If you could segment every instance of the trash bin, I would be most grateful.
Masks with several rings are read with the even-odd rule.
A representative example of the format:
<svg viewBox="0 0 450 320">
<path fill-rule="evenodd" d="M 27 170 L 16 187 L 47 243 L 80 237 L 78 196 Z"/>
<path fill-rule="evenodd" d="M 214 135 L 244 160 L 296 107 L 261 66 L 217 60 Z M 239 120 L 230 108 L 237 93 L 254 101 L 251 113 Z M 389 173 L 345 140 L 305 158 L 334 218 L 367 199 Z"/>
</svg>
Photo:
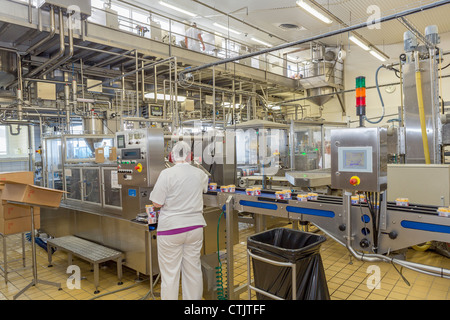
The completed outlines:
<svg viewBox="0 0 450 320">
<path fill-rule="evenodd" d="M 321 235 L 284 228 L 276 228 L 248 237 L 247 242 L 247 249 L 253 263 L 254 286 L 248 286 L 257 291 L 257 298 L 259 300 L 269 299 L 271 294 L 285 300 L 292 299 L 292 284 L 296 282 L 296 300 L 329 300 L 330 298 L 323 265 L 319 250 L 321 245 L 327 239 Z M 258 292 L 259 290 L 269 294 L 269 297 L 263 293 Z M 293 278 L 293 270 L 296 276 Z M 282 264 L 282 267 L 276 264 Z"/>
</svg>

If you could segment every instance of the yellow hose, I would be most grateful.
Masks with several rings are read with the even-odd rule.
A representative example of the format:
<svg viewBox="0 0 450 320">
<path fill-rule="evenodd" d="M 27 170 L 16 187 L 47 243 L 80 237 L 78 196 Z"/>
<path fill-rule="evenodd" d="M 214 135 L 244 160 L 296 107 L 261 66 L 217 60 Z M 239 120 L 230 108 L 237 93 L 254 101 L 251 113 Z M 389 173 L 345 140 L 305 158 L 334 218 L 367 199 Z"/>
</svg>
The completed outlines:
<svg viewBox="0 0 450 320">
<path fill-rule="evenodd" d="M 416 245 L 412 246 L 413 249 L 417 251 L 423 252 L 427 250 L 431 247 L 432 243 L 433 242 L 427 242 L 425 243 L 420 245 Z"/>
<path fill-rule="evenodd" d="M 419 69 L 417 72 L 416 70 L 416 86 L 418 103 L 420 120 L 422 137 L 424 151 L 425 161 L 426 164 L 430 164 L 430 154 L 429 150 L 428 139 L 426 129 L 426 124 L 424 108 L 422 89 L 421 73 Z"/>
</svg>

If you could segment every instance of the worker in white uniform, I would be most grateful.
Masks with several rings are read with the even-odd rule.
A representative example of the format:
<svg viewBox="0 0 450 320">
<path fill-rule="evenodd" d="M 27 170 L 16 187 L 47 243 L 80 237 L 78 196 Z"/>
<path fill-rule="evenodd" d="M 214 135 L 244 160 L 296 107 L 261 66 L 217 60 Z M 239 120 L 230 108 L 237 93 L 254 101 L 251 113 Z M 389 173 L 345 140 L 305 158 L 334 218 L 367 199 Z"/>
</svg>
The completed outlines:
<svg viewBox="0 0 450 320">
<path fill-rule="evenodd" d="M 181 141 L 176 143 L 172 150 L 172 158 L 175 163 L 173 167 L 166 169 L 161 172 L 150 196 L 154 206 L 161 208 L 158 220 L 157 233 L 157 245 L 159 265 L 161 277 L 161 300 L 178 300 L 180 277 L 180 273 L 182 280 L 182 300 L 201 300 L 203 293 L 203 283 L 200 256 L 203 240 L 203 228 L 206 224 L 203 214 L 203 193 L 207 192 L 208 186 L 208 177 L 202 170 L 190 165 L 191 149 L 187 142 Z"/>
<path fill-rule="evenodd" d="M 194 22 L 190 28 L 186 31 L 185 43 L 187 48 L 191 50 L 200 51 L 200 42 L 201 44 L 204 52 L 205 50 L 205 45 L 203 40 L 201 31 L 198 29 L 196 23 Z"/>
</svg>

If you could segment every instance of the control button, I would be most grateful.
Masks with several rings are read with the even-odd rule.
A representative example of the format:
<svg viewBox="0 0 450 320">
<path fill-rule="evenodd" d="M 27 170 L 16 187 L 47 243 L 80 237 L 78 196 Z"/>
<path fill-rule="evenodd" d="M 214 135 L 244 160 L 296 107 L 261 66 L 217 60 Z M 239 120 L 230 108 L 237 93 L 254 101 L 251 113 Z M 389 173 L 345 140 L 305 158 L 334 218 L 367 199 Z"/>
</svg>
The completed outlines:
<svg viewBox="0 0 450 320">
<path fill-rule="evenodd" d="M 360 247 L 363 248 L 368 248 L 370 245 L 370 241 L 367 239 L 362 239 L 360 242 Z"/>
<path fill-rule="evenodd" d="M 351 177 L 349 182 L 350 182 L 351 185 L 355 186 L 360 184 L 360 178 L 356 176 L 352 176 L 354 177 Z"/>
<path fill-rule="evenodd" d="M 141 173 L 143 168 L 141 163 L 139 163 L 133 168 L 140 173 L 140 171 Z"/>
</svg>

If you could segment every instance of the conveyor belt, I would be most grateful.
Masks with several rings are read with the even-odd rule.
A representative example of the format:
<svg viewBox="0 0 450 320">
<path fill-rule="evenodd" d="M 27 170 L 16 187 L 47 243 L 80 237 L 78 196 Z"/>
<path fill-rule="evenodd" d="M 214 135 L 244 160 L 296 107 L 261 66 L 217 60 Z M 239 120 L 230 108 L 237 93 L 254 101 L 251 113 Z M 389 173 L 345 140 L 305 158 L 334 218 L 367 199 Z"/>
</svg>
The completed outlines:
<svg viewBox="0 0 450 320">
<path fill-rule="evenodd" d="M 394 202 L 387 202 L 387 209 L 391 211 L 405 212 L 419 214 L 438 215 L 437 212 L 438 207 L 436 206 L 413 204 L 410 203 L 408 207 L 397 206 Z M 271 202 L 287 204 L 289 203 L 289 200 L 296 200 L 297 193 L 292 193 L 292 199 L 282 200 L 276 198 L 275 191 L 267 190 L 262 190 L 260 195 L 254 196 L 257 201 L 266 202 Z M 338 205 L 343 205 L 343 198 L 338 196 L 319 195 L 317 200 L 308 200 L 308 202 L 314 202 L 331 204 Z M 244 188 L 236 188 L 235 194 L 246 195 L 246 192 Z M 369 206 L 365 203 L 351 205 L 354 206 L 360 206 L 364 208 Z M 206 194 L 216 195 L 222 191 L 210 191 Z"/>
</svg>

